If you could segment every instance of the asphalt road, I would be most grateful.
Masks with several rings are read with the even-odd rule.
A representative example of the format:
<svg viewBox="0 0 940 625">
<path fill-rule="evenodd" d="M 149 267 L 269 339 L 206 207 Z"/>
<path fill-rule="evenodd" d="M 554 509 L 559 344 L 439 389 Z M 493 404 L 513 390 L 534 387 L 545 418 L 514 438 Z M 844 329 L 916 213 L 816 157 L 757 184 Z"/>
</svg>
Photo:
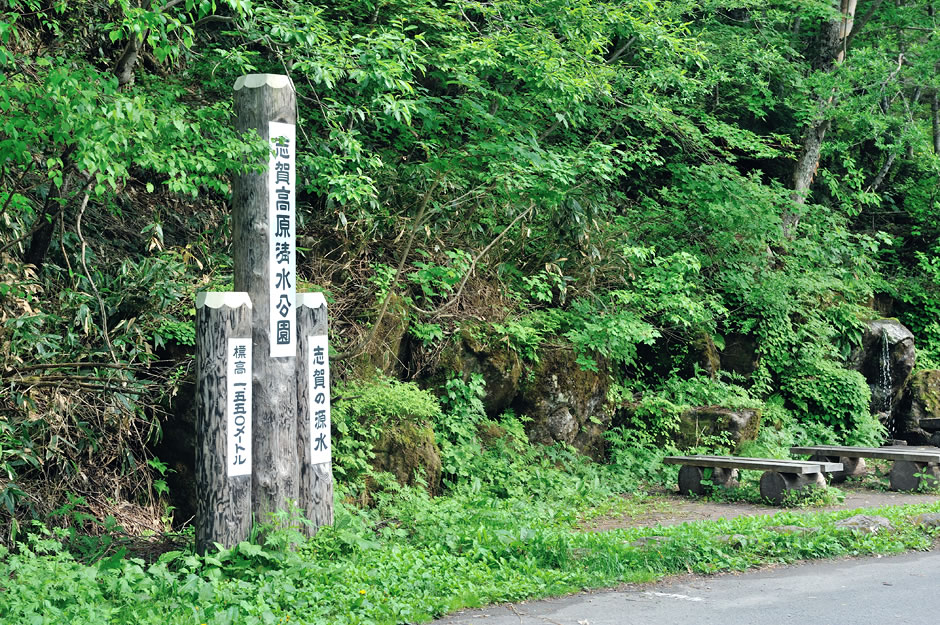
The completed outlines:
<svg viewBox="0 0 940 625">
<path fill-rule="evenodd" d="M 434 621 L 438 625 L 744 625 L 800 623 L 806 625 L 837 623 L 852 625 L 882 625 L 890 623 L 929 625 L 940 623 L 940 551 L 888 557 L 817 562 L 750 573 L 700 577 L 687 577 L 657 584 L 623 590 L 581 594 L 569 597 L 465 611 Z"/>
</svg>

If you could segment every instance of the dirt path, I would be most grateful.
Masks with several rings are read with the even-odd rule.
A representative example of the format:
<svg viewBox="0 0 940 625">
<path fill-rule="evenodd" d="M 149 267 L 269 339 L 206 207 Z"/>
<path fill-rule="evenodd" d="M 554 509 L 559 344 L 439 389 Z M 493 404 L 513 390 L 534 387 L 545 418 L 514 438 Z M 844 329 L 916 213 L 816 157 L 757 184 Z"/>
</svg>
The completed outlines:
<svg viewBox="0 0 940 625">
<path fill-rule="evenodd" d="M 675 525 L 690 521 L 728 519 L 744 515 L 774 515 L 783 508 L 766 505 L 691 500 L 672 492 L 660 492 L 643 497 L 628 507 L 628 511 L 622 514 L 600 517 L 583 523 L 582 528 L 587 531 L 604 531 L 621 528 Z M 940 502 L 940 495 L 891 492 L 863 488 L 841 487 L 846 499 L 839 505 L 805 508 L 807 512 L 839 510 L 851 510 L 859 508 L 876 508 L 884 506 Z"/>
</svg>

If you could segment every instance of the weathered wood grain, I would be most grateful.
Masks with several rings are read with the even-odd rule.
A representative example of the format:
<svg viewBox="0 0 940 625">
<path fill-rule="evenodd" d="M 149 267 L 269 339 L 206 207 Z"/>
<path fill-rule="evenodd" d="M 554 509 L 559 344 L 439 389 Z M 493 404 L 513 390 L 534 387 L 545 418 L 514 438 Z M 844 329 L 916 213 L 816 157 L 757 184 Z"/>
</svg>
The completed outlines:
<svg viewBox="0 0 940 625">
<path fill-rule="evenodd" d="M 333 524 L 333 479 L 331 462 L 311 464 L 310 459 L 311 439 L 310 418 L 310 373 L 307 369 L 308 357 L 308 336 L 326 335 L 328 330 L 327 305 L 322 295 L 317 293 L 297 294 L 298 355 L 297 368 L 297 386 L 298 408 L 297 414 L 298 444 L 298 455 L 300 467 L 300 489 L 299 504 L 312 524 L 303 529 L 311 537 L 320 526 Z"/>
<path fill-rule="evenodd" d="M 253 429 L 254 469 L 252 483 L 252 507 L 256 521 L 263 522 L 276 510 L 287 510 L 298 498 L 297 434 L 296 417 L 295 357 L 270 358 L 271 337 L 269 330 L 269 238 L 273 236 L 268 223 L 269 184 L 267 172 L 237 175 L 233 180 L 233 252 L 235 289 L 247 292 L 255 304 L 252 310 L 253 344 Z M 240 77 L 235 85 L 234 100 L 238 132 L 255 131 L 265 140 L 269 140 L 268 124 L 272 121 L 294 124 L 296 120 L 296 101 L 292 85 L 286 76 L 257 74 Z"/>
<path fill-rule="evenodd" d="M 197 491 L 196 546 L 198 553 L 203 553 L 217 542 L 230 548 L 248 537 L 251 524 L 251 477 L 247 475 L 228 478 L 226 465 L 227 441 L 227 351 L 229 338 L 251 338 L 251 303 L 246 292 L 237 293 L 199 293 L 196 303 L 196 363 L 197 369 L 196 392 L 196 485 Z"/>
</svg>

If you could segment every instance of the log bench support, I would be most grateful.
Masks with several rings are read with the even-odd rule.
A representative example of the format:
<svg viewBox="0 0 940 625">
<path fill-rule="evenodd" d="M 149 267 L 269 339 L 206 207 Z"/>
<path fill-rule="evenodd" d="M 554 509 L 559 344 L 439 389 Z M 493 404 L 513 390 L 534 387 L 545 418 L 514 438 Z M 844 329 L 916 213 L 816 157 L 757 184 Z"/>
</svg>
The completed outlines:
<svg viewBox="0 0 940 625">
<path fill-rule="evenodd" d="M 895 460 L 890 471 L 890 489 L 894 491 L 910 491 L 917 490 L 923 487 L 936 488 L 940 485 L 940 463 L 919 462 L 904 460 Z"/>
<path fill-rule="evenodd" d="M 679 472 L 679 492 L 684 495 L 704 495 L 711 486 L 721 486 L 726 487 L 736 485 L 738 469 L 761 470 L 765 471 L 760 481 L 760 495 L 776 504 L 782 503 L 789 492 L 798 491 L 811 486 L 826 486 L 824 473 L 839 471 L 843 468 L 841 464 L 825 461 L 805 461 L 719 456 L 670 456 L 663 459 L 664 464 L 682 465 Z"/>
<path fill-rule="evenodd" d="M 709 469 L 705 467 L 689 465 L 683 465 L 680 469 L 678 479 L 680 493 L 686 496 L 691 495 L 704 496 L 709 489 L 706 483 L 709 480 L 714 487 L 729 487 L 736 486 L 738 474 L 737 469 L 711 468 L 711 475 L 706 477 L 706 473 Z"/>
<path fill-rule="evenodd" d="M 843 470 L 839 471 L 835 471 L 829 474 L 830 482 L 836 484 L 843 483 L 850 477 L 863 475 L 867 467 L 864 458 L 859 457 L 837 456 L 819 454 L 815 454 L 809 459 L 813 461 L 839 463 L 843 464 Z"/>
<path fill-rule="evenodd" d="M 759 485 L 760 494 L 764 498 L 778 504 L 783 502 L 788 492 L 799 492 L 805 488 L 814 486 L 825 487 L 826 481 L 823 472 L 802 474 L 773 471 L 765 471 L 761 477 Z"/>
</svg>

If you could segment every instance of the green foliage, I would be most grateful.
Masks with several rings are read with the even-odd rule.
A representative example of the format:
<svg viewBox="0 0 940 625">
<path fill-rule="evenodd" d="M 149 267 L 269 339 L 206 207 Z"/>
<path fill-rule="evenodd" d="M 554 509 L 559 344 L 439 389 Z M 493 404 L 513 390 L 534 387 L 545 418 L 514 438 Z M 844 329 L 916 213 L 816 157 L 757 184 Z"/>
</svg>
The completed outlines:
<svg viewBox="0 0 940 625">
<path fill-rule="evenodd" d="M 423 300 L 428 301 L 447 295 L 460 283 L 470 268 L 470 259 L 468 253 L 458 250 L 454 251 L 448 250 L 444 254 L 447 261 L 447 265 L 439 265 L 429 262 L 415 261 L 414 266 L 418 269 L 406 275 L 408 279 L 420 288 Z"/>
<path fill-rule="evenodd" d="M 451 377 L 446 381 L 441 399 L 443 409 L 434 425 L 436 438 L 441 450 L 443 472 L 448 475 L 466 478 L 474 474 L 474 465 L 480 451 L 480 443 L 478 437 L 478 428 L 486 417 L 482 399 L 485 394 L 485 384 L 481 374 L 472 374 L 468 382 L 457 376 Z"/>
<path fill-rule="evenodd" d="M 799 414 L 812 416 L 815 423 L 826 426 L 843 435 L 850 433 L 862 440 L 858 440 L 858 444 L 870 445 L 879 443 L 884 438 L 867 438 L 878 431 L 867 425 L 876 422 L 869 411 L 870 391 L 863 377 L 858 372 L 845 370 L 834 363 L 823 361 L 808 370 L 800 371 L 801 375 L 786 376 L 783 380 L 783 390 L 788 394 L 788 398 L 795 406 Z M 804 416 L 804 421 L 809 421 L 808 416 Z"/>
<path fill-rule="evenodd" d="M 596 483 L 573 480 L 566 471 L 559 481 L 544 480 L 535 499 L 492 500 L 478 490 L 464 489 L 453 498 L 430 499 L 419 490 L 408 490 L 380 504 L 382 516 L 362 513 L 338 503 L 334 526 L 321 528 L 314 539 L 289 548 L 299 535 L 289 528 L 269 531 L 262 542 L 244 542 L 231 549 L 219 549 L 200 557 L 184 551 L 167 552 L 151 563 L 136 557 L 107 557 L 90 566 L 76 559 L 61 543 L 62 533 L 34 526 L 11 551 L 0 550 L 0 574 L 6 582 L 0 597 L 0 612 L 9 623 L 52 620 L 80 625 L 107 622 L 171 625 L 280 622 L 317 623 L 391 623 L 424 621 L 460 608 L 560 594 L 583 588 L 607 587 L 622 582 L 652 581 L 676 573 L 714 573 L 819 558 L 898 553 L 910 549 L 929 549 L 936 531 L 912 524 L 913 515 L 938 510 L 935 504 L 884 508 L 870 511 L 887 517 L 897 531 L 871 534 L 836 530 L 835 523 L 853 512 L 804 513 L 796 510 L 710 522 L 695 522 L 669 527 L 635 528 L 603 532 L 572 532 L 571 505 L 584 506 L 584 492 L 599 494 Z M 818 528 L 816 532 L 782 534 L 770 528 L 784 524 Z M 662 537 L 642 544 L 638 540 L 653 535 Z M 742 537 L 728 542 L 727 535 Z"/>
<path fill-rule="evenodd" d="M 333 471 L 340 479 L 349 484 L 359 485 L 364 477 L 372 474 L 372 462 L 375 457 L 374 446 L 387 428 L 402 423 L 414 423 L 418 424 L 435 422 L 442 417 L 441 407 L 433 395 L 419 388 L 414 383 L 400 382 L 381 375 L 368 380 L 356 381 L 336 386 L 333 391 L 336 398 L 331 416 L 334 430 L 336 435 L 333 444 Z"/>
<path fill-rule="evenodd" d="M 267 145 L 232 131 L 231 87 L 238 74 L 287 71 L 296 90 L 300 124 L 298 222 L 304 248 L 298 279 L 330 289 L 333 343 L 341 352 L 390 291 L 404 291 L 415 358 L 404 369 L 421 373 L 442 339 L 470 317 L 480 320 L 480 340 L 503 342 L 532 364 L 547 342 L 574 346 L 580 366 L 609 373 L 617 384 L 638 377 L 621 398 L 638 404 L 631 428 L 613 433 L 612 448 L 631 476 L 654 477 L 653 445 L 667 441 L 684 406 L 760 406 L 766 421 L 753 450 L 779 456 L 791 442 L 879 442 L 883 434 L 868 412 L 867 388 L 842 362 L 859 340 L 863 309 L 874 294 L 890 296 L 900 319 L 916 333 L 920 367 L 940 364 L 940 209 L 930 101 L 939 57 L 931 2 L 874 3 L 836 65 L 819 48 L 823 30 L 836 16 L 831 2 L 752 1 L 611 3 L 600 0 L 456 2 L 421 0 L 306 2 L 57 3 L 11 0 L 0 18 L 0 349 L 5 376 L 0 395 L 0 509 L 22 517 L 52 506 L 74 479 L 141 503 L 161 492 L 159 469 L 148 450 L 191 365 L 193 294 L 202 288 L 231 288 L 229 177 L 263 164 Z M 410 420 L 434 425 L 452 486 L 483 475 L 468 488 L 505 497 L 559 478 L 524 447 L 523 415 L 487 420 L 480 406 L 481 381 L 450 379 L 439 402 L 416 387 L 387 380 L 349 383 L 336 407 L 338 477 L 356 482 L 370 475 L 371 449 L 384 426 Z M 643 354 L 700 337 L 752 336 L 760 365 L 750 378 L 708 380 L 669 362 L 661 372 Z M 794 202 L 792 165 L 821 122 L 826 131 L 813 186 Z M 587 481 L 595 477 L 558 449 L 545 453 Z M 491 558 L 490 542 L 466 534 L 459 546 Z M 120 60 L 137 51 L 132 82 L 119 82 Z M 521 532 L 499 539 L 524 550 L 531 537 Z M 401 606 L 401 622 L 422 616 Z M 272 618 L 248 598 L 259 620 Z M 433 563 L 423 552 L 410 563 Z"/>
<path fill-rule="evenodd" d="M 431 323 L 413 322 L 408 329 L 409 333 L 421 342 L 424 347 L 428 347 L 444 339 L 444 333 L 443 329 L 439 324 Z"/>
</svg>

